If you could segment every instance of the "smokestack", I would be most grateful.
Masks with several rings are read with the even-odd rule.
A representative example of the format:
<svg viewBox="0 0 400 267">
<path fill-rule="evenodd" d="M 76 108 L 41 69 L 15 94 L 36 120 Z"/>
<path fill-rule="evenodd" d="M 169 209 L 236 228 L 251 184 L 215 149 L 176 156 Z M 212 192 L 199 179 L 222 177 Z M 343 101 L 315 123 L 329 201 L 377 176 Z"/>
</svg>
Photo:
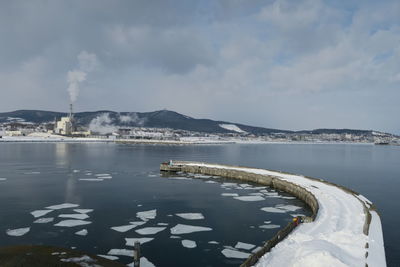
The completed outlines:
<svg viewBox="0 0 400 267">
<path fill-rule="evenodd" d="M 73 105 L 74 104 L 70 103 L 70 111 L 69 118 L 72 119 L 73 117 Z"/>
</svg>

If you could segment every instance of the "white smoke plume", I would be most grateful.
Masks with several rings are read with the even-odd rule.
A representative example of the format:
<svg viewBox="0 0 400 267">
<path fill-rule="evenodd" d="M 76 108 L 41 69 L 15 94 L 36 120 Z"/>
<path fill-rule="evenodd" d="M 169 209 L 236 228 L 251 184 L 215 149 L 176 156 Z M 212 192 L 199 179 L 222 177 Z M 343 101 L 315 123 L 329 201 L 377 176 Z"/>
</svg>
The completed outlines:
<svg viewBox="0 0 400 267">
<path fill-rule="evenodd" d="M 141 118 L 135 113 L 129 113 L 126 115 L 119 114 L 119 119 L 121 123 L 133 123 L 139 126 L 143 126 L 144 125 L 146 120 Z"/>
<path fill-rule="evenodd" d="M 98 64 L 97 56 L 95 54 L 89 53 L 85 51 L 81 51 L 78 56 L 78 68 L 68 72 L 67 77 L 68 86 L 68 90 L 70 97 L 71 103 L 74 103 L 79 95 L 80 89 L 80 84 L 86 80 L 88 73 L 93 71 L 97 68 Z"/>
<path fill-rule="evenodd" d="M 112 120 L 109 115 L 109 113 L 105 113 L 103 114 L 102 114 L 92 120 L 89 125 L 89 130 L 90 130 L 95 133 L 104 134 L 111 134 L 119 130 L 118 129 L 116 126 L 112 125 Z"/>
</svg>

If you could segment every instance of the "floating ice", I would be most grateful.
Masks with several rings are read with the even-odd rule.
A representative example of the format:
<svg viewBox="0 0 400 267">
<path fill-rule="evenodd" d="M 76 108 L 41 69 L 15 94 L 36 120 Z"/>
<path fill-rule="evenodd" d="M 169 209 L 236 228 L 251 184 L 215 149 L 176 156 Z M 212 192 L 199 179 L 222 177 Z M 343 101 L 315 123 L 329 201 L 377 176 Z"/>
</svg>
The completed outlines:
<svg viewBox="0 0 400 267">
<path fill-rule="evenodd" d="M 107 254 L 111 255 L 124 256 L 133 257 L 134 250 L 122 249 L 111 249 Z"/>
<path fill-rule="evenodd" d="M 231 183 L 225 182 L 226 183 L 222 183 L 221 186 L 224 187 L 235 187 L 239 186 L 235 183 Z"/>
<path fill-rule="evenodd" d="M 0 181 L 4 181 L 8 179 L 7 178 L 0 178 Z"/>
<path fill-rule="evenodd" d="M 237 244 L 235 246 L 236 249 L 240 249 L 249 250 L 255 247 L 255 245 L 241 242 L 237 242 Z"/>
<path fill-rule="evenodd" d="M 179 239 L 182 237 L 178 236 L 171 235 L 170 238 L 173 239 Z"/>
<path fill-rule="evenodd" d="M 43 216 L 53 211 L 54 210 L 38 210 L 31 212 L 31 213 L 35 218 Z"/>
<path fill-rule="evenodd" d="M 197 246 L 196 242 L 191 240 L 182 240 L 181 242 L 183 246 L 183 247 L 190 248 L 196 248 Z"/>
<path fill-rule="evenodd" d="M 120 258 L 116 256 L 106 255 L 98 254 L 97 256 L 107 259 L 112 260 L 117 260 Z"/>
<path fill-rule="evenodd" d="M 261 201 L 266 199 L 260 196 L 238 196 L 240 197 L 235 197 L 233 198 L 241 201 Z"/>
<path fill-rule="evenodd" d="M 98 179 L 112 179 L 112 176 L 110 175 L 108 176 L 97 176 Z"/>
<path fill-rule="evenodd" d="M 86 181 L 99 182 L 103 181 L 103 179 L 95 178 L 81 178 L 78 180 L 82 181 Z"/>
<path fill-rule="evenodd" d="M 277 213 L 284 213 L 287 211 L 278 208 L 272 207 L 265 207 L 263 208 L 260 209 L 266 212 Z"/>
<path fill-rule="evenodd" d="M 157 223 L 158 226 L 168 226 L 168 223 Z"/>
<path fill-rule="evenodd" d="M 216 241 L 209 241 L 208 244 L 216 244 L 216 245 L 220 243 Z"/>
<path fill-rule="evenodd" d="M 134 246 L 135 241 L 136 242 L 140 242 L 140 244 L 144 244 L 153 240 L 155 239 L 153 238 L 125 238 L 126 244 L 126 246 Z"/>
<path fill-rule="evenodd" d="M 166 227 L 147 227 L 145 228 L 144 228 L 136 230 L 134 231 L 137 232 L 138 234 L 145 235 L 152 235 L 162 231 L 166 229 Z"/>
<path fill-rule="evenodd" d="M 6 231 L 7 235 L 12 236 L 22 236 L 29 232 L 30 231 L 30 227 L 25 227 L 27 228 L 10 229 L 9 229 Z"/>
<path fill-rule="evenodd" d="M 293 217 L 305 217 L 305 215 L 303 214 L 289 214 Z"/>
<path fill-rule="evenodd" d="M 88 218 L 90 217 L 86 214 L 82 214 L 81 213 L 77 214 L 60 214 L 59 217 L 62 218 L 69 218 L 83 220 Z"/>
<path fill-rule="evenodd" d="M 297 206 L 291 205 L 277 205 L 276 207 L 280 209 L 281 209 L 289 211 L 295 211 L 299 209 L 300 209 L 302 208 Z"/>
<path fill-rule="evenodd" d="M 143 267 L 155 267 L 155 265 L 149 261 L 144 257 L 141 257 L 140 260 L 140 266 Z M 134 262 L 131 263 L 126 266 L 131 267 L 135 267 L 134 264 Z"/>
<path fill-rule="evenodd" d="M 73 173 L 79 173 L 81 171 L 79 170 L 73 170 Z"/>
<path fill-rule="evenodd" d="M 131 224 L 129 225 L 125 225 L 121 226 L 111 227 L 112 230 L 119 232 L 126 232 L 138 226 L 136 225 Z"/>
<path fill-rule="evenodd" d="M 93 209 L 74 209 L 73 211 L 77 212 L 78 213 L 82 213 L 86 214 L 87 213 L 93 212 Z"/>
<path fill-rule="evenodd" d="M 280 198 L 285 199 L 296 199 L 296 197 L 286 196 L 280 196 Z"/>
<path fill-rule="evenodd" d="M 111 176 L 111 175 L 107 173 L 104 173 L 100 174 L 96 174 L 94 175 L 98 177 L 101 176 Z"/>
<path fill-rule="evenodd" d="M 89 172 L 89 173 L 84 174 L 88 176 L 92 175 L 93 174 Z"/>
<path fill-rule="evenodd" d="M 209 181 L 204 182 L 206 183 L 213 184 L 217 183 L 217 182 L 209 180 Z"/>
<path fill-rule="evenodd" d="M 199 220 L 204 219 L 204 216 L 200 213 L 177 213 L 176 215 L 184 219 L 191 220 Z"/>
<path fill-rule="evenodd" d="M 128 222 L 131 224 L 136 226 L 140 226 L 147 223 L 145 222 L 147 221 L 136 221 L 132 222 Z"/>
<path fill-rule="evenodd" d="M 192 178 L 184 177 L 169 177 L 169 179 L 178 180 L 192 180 Z"/>
<path fill-rule="evenodd" d="M 33 174 L 39 174 L 41 173 L 37 171 L 34 171 L 30 172 L 25 172 L 24 174 L 28 175 Z"/>
<path fill-rule="evenodd" d="M 176 225 L 176 226 L 170 229 L 171 234 L 173 235 L 186 234 L 195 232 L 206 231 L 212 231 L 212 228 L 207 227 L 195 226 L 179 224 Z"/>
<path fill-rule="evenodd" d="M 263 194 L 261 193 L 251 193 L 248 195 L 257 196 L 263 196 Z"/>
<path fill-rule="evenodd" d="M 250 252 L 254 253 L 258 252 L 261 248 L 262 250 L 262 247 L 259 247 L 259 246 L 255 248 Z"/>
<path fill-rule="evenodd" d="M 87 229 L 83 229 L 83 230 L 77 232 L 74 234 L 82 236 L 86 236 L 88 233 Z"/>
<path fill-rule="evenodd" d="M 49 223 L 54 221 L 54 218 L 50 217 L 51 218 L 40 218 L 34 221 L 33 223 L 37 223 L 42 224 Z"/>
<path fill-rule="evenodd" d="M 78 220 L 64 220 L 56 224 L 55 225 L 55 226 L 64 227 L 73 227 L 83 225 L 91 224 L 93 222 L 88 221 Z"/>
<path fill-rule="evenodd" d="M 260 225 L 259 228 L 266 229 L 273 229 L 278 228 L 281 226 L 279 225 L 272 224 L 268 224 L 266 225 Z"/>
<path fill-rule="evenodd" d="M 45 208 L 55 210 L 69 208 L 74 208 L 80 206 L 77 204 L 64 203 L 64 204 L 55 205 L 47 207 Z"/>
<path fill-rule="evenodd" d="M 223 193 L 220 195 L 225 196 L 233 197 L 237 197 L 240 196 L 236 193 Z"/>
<path fill-rule="evenodd" d="M 72 258 L 60 259 L 60 261 L 65 262 L 71 262 L 76 263 L 81 266 L 91 266 L 86 263 L 90 263 L 98 261 L 90 257 L 86 255 L 83 255 L 85 256 Z"/>
<path fill-rule="evenodd" d="M 207 175 L 195 174 L 194 177 L 196 178 L 207 179 L 212 177 L 208 175 Z"/>
<path fill-rule="evenodd" d="M 232 249 L 225 249 L 221 252 L 225 257 L 230 258 L 247 259 L 250 255 L 251 254 L 242 252 Z"/>
<path fill-rule="evenodd" d="M 141 219 L 145 221 L 149 220 L 150 219 L 155 219 L 156 215 L 156 209 L 152 210 L 139 212 L 137 212 L 136 216 Z"/>
</svg>

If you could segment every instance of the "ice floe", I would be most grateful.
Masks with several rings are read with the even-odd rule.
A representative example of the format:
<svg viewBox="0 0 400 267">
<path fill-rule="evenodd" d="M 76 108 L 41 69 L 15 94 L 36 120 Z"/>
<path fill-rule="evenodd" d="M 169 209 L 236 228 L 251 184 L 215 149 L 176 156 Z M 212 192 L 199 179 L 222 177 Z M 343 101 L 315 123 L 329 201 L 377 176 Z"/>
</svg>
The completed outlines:
<svg viewBox="0 0 400 267">
<path fill-rule="evenodd" d="M 196 248 L 197 246 L 196 242 L 191 240 L 182 240 L 181 242 L 183 247 L 190 248 Z"/>
<path fill-rule="evenodd" d="M 166 229 L 166 227 L 147 227 L 145 228 L 140 229 L 134 231 L 137 233 L 143 235 L 152 235 L 162 231 Z"/>
<path fill-rule="evenodd" d="M 73 170 L 73 173 L 79 173 L 81 171 L 79 170 Z"/>
<path fill-rule="evenodd" d="M 65 203 L 63 204 L 56 205 L 45 207 L 48 209 L 56 210 L 70 208 L 75 208 L 79 206 L 78 204 Z"/>
<path fill-rule="evenodd" d="M 136 216 L 144 221 L 146 221 L 150 219 L 154 219 L 156 218 L 157 210 L 156 209 L 152 210 L 139 212 L 137 212 Z"/>
<path fill-rule="evenodd" d="M 119 232 L 126 232 L 138 226 L 136 225 L 131 224 L 127 225 L 119 226 L 111 227 L 112 230 Z"/>
<path fill-rule="evenodd" d="M 233 198 L 241 201 L 261 201 L 266 199 L 260 196 L 238 196 L 240 197 L 235 197 Z"/>
<path fill-rule="evenodd" d="M 172 239 L 179 239 L 182 237 L 178 236 L 172 235 L 169 237 Z"/>
<path fill-rule="evenodd" d="M 87 213 L 93 212 L 93 209 L 74 209 L 73 211 L 77 212 L 78 213 L 82 213 L 86 214 Z"/>
<path fill-rule="evenodd" d="M 49 223 L 54 221 L 54 218 L 50 217 L 48 218 L 40 218 L 34 221 L 33 223 L 37 223 L 42 224 Z"/>
<path fill-rule="evenodd" d="M 146 221 L 135 221 L 133 222 L 128 222 L 131 224 L 136 226 L 140 226 L 146 224 Z"/>
<path fill-rule="evenodd" d="M 305 215 L 303 214 L 290 214 L 290 216 L 295 217 L 305 217 Z"/>
<path fill-rule="evenodd" d="M 205 181 L 205 183 L 214 184 L 218 182 L 210 180 L 209 181 Z"/>
<path fill-rule="evenodd" d="M 96 174 L 94 175 L 98 177 L 103 176 L 111 176 L 111 174 L 106 173 L 102 173 L 100 174 Z"/>
<path fill-rule="evenodd" d="M 267 224 L 265 225 L 260 225 L 259 228 L 266 229 L 273 229 L 281 227 L 279 226 L 281 225 L 271 224 Z"/>
<path fill-rule="evenodd" d="M 239 251 L 233 249 L 229 249 L 226 248 L 220 252 L 226 257 L 229 258 L 245 259 L 249 257 L 250 255 L 251 254 Z"/>
<path fill-rule="evenodd" d="M 30 213 L 36 218 L 43 216 L 53 211 L 54 210 L 36 210 Z"/>
<path fill-rule="evenodd" d="M 241 242 L 237 242 L 237 244 L 235 246 L 236 249 L 240 249 L 249 250 L 257 246 L 254 246 L 256 245 Z"/>
<path fill-rule="evenodd" d="M 96 256 L 100 257 L 110 260 L 118 260 L 119 258 L 120 257 L 109 255 L 105 255 L 99 254 Z"/>
<path fill-rule="evenodd" d="M 30 227 L 25 227 L 27 228 L 10 229 L 9 229 L 6 231 L 7 235 L 12 236 L 18 236 L 16 237 L 22 236 L 26 234 L 30 231 Z"/>
<path fill-rule="evenodd" d="M 209 241 L 208 244 L 215 244 L 215 245 L 219 244 L 219 242 L 215 241 Z"/>
<path fill-rule="evenodd" d="M 236 197 L 240 196 L 236 193 L 222 193 L 221 196 Z"/>
<path fill-rule="evenodd" d="M 149 261 L 144 257 L 141 257 L 140 260 L 140 266 L 143 267 L 155 267 L 155 265 Z M 131 263 L 126 266 L 131 267 L 135 267 L 134 264 L 134 262 Z"/>
<path fill-rule="evenodd" d="M 280 209 L 279 208 L 271 207 L 265 207 L 260 209 L 266 212 L 275 213 L 284 213 L 288 211 Z"/>
<path fill-rule="evenodd" d="M 302 208 L 297 206 L 291 205 L 277 205 L 276 208 L 277 208 L 289 211 L 295 211 L 299 209 L 300 209 Z"/>
<path fill-rule="evenodd" d="M 170 224 L 166 223 L 157 223 L 158 226 L 167 226 Z"/>
<path fill-rule="evenodd" d="M 125 238 L 126 244 L 126 246 L 134 246 L 135 241 L 136 242 L 139 242 L 140 244 L 144 244 L 149 242 L 155 239 L 153 238 Z"/>
<path fill-rule="evenodd" d="M 55 225 L 55 226 L 64 227 L 73 227 L 83 225 L 91 224 L 93 222 L 81 220 L 64 220 L 56 224 Z"/>
<path fill-rule="evenodd" d="M 171 234 L 173 235 L 186 234 L 195 232 L 208 231 L 212 231 L 212 228 L 206 227 L 196 226 L 180 224 L 177 224 L 177 225 L 170 229 Z"/>
<path fill-rule="evenodd" d="M 120 256 L 124 256 L 133 257 L 134 250 L 122 249 L 112 249 L 106 254 Z"/>
<path fill-rule="evenodd" d="M 199 220 L 204 219 L 204 216 L 200 213 L 177 213 L 176 215 L 184 219 L 189 220 Z"/>
<path fill-rule="evenodd" d="M 88 233 L 87 229 L 83 229 L 83 230 L 77 232 L 74 234 L 82 236 L 86 236 Z"/>
<path fill-rule="evenodd" d="M 90 257 L 86 255 L 85 255 L 81 257 L 68 258 L 60 259 L 60 261 L 65 262 L 69 262 L 76 263 L 81 266 L 86 267 L 92 266 L 87 264 L 90 263 L 92 263 L 98 261 Z"/>
<path fill-rule="evenodd" d="M 81 213 L 77 214 L 61 214 L 57 217 L 64 218 L 69 218 L 83 220 L 88 218 L 90 217 L 86 214 L 82 214 Z"/>
<path fill-rule="evenodd" d="M 104 179 L 94 178 L 81 178 L 78 180 L 83 181 L 98 182 L 104 181 L 102 180 Z"/>
<path fill-rule="evenodd" d="M 4 181 L 8 179 L 7 178 L 0 178 L 0 181 Z"/>
</svg>

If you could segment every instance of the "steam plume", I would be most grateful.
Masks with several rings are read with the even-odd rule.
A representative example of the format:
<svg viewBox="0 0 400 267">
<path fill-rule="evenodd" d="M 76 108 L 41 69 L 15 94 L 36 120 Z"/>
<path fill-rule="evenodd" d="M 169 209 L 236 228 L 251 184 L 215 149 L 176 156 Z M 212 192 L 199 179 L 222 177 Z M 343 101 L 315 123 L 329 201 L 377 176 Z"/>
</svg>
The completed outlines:
<svg viewBox="0 0 400 267">
<path fill-rule="evenodd" d="M 71 103 L 74 103 L 79 95 L 80 89 L 80 84 L 86 80 L 88 73 L 94 71 L 98 65 L 97 55 L 84 51 L 81 51 L 78 56 L 78 68 L 68 72 L 67 76 L 68 88 Z"/>
</svg>

